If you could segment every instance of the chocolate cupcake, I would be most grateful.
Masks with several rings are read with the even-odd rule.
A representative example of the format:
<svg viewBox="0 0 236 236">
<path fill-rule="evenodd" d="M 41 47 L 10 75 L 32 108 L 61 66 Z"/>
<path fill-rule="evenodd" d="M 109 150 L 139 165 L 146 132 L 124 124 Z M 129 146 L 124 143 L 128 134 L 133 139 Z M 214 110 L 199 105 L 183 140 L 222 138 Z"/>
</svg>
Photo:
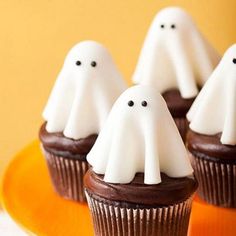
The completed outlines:
<svg viewBox="0 0 236 236">
<path fill-rule="evenodd" d="M 139 85 L 130 88 L 123 93 L 118 99 L 113 107 L 103 128 L 87 158 L 91 167 L 84 177 L 85 190 L 93 221 L 95 236 L 102 236 L 106 235 L 113 236 L 121 235 L 126 236 L 138 235 L 142 236 L 145 235 L 182 236 L 187 235 L 188 226 L 193 194 L 196 190 L 197 184 L 192 175 L 193 171 L 185 148 L 180 135 L 164 101 L 156 89 L 146 86 Z"/>
<path fill-rule="evenodd" d="M 46 122 L 41 127 L 39 136 L 42 144 L 43 153 L 45 155 L 49 171 L 54 188 L 62 197 L 82 202 L 86 200 L 83 188 L 83 177 L 89 166 L 86 160 L 86 156 L 92 147 L 103 124 L 115 100 L 126 87 L 108 51 L 101 45 L 93 41 L 84 41 L 74 46 L 68 54 L 66 58 L 62 69 L 58 77 L 47 104 L 43 113 L 43 116 Z"/>
<path fill-rule="evenodd" d="M 196 177 L 199 182 L 199 192 L 200 197 L 209 203 L 219 206 L 236 208 L 236 78 L 236 44 L 227 50 L 219 64 L 194 102 L 187 116 L 191 123 L 187 138 L 187 146 L 190 153 L 192 162 Z"/>
<path fill-rule="evenodd" d="M 169 110 L 177 126 L 183 140 L 185 142 L 187 130 L 188 130 L 188 126 L 189 124 L 186 118 L 186 115 L 192 104 L 195 98 L 183 99 L 178 89 L 170 89 L 162 94 L 167 104 Z"/>
<path fill-rule="evenodd" d="M 63 132 L 59 132 L 49 133 L 46 129 L 46 122 L 40 128 L 39 136 L 42 143 L 42 149 L 44 154 L 46 158 L 49 171 L 54 188 L 57 193 L 65 198 L 75 200 L 83 203 L 86 199 L 84 193 L 83 182 L 83 178 L 89 167 L 89 165 L 86 160 L 86 156 L 91 149 L 95 142 L 98 134 L 92 134 L 87 137 L 75 140 L 68 138 L 64 136 Z"/>
<path fill-rule="evenodd" d="M 141 84 L 155 86 L 163 96 L 180 132 L 181 136 L 185 141 L 186 132 L 188 127 L 188 123 L 186 119 L 186 114 L 198 92 L 199 88 L 201 88 L 219 61 L 219 56 L 202 35 L 197 28 L 191 17 L 185 11 L 180 8 L 174 7 L 169 7 L 159 12 L 154 19 L 146 37 L 140 56 L 133 78 L 134 84 Z"/>
</svg>

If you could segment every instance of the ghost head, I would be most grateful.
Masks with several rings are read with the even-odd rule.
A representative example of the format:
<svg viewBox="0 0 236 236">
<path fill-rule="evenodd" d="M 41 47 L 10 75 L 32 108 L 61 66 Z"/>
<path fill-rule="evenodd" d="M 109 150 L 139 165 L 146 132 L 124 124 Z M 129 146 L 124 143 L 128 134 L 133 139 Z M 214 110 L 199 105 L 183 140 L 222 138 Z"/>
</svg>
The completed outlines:
<svg viewBox="0 0 236 236">
<path fill-rule="evenodd" d="M 190 110 L 187 115 L 188 120 L 191 121 L 190 126 L 192 130 L 202 134 L 213 135 L 218 133 L 222 133 L 221 138 L 221 144 L 236 145 L 236 44 L 228 49 L 225 53 L 221 61 L 215 70 L 210 77 L 194 102 Z"/>
<path fill-rule="evenodd" d="M 62 69 L 58 77 L 43 114 L 43 116 L 47 122 L 46 128 L 48 132 L 63 132 L 66 137 L 75 139 L 82 138 L 94 133 L 98 133 L 104 122 L 109 112 L 111 107 L 118 96 L 122 93 L 125 88 L 125 85 L 107 49 L 98 43 L 93 41 L 83 41 L 72 48 L 69 52 L 66 58 Z"/>
<path fill-rule="evenodd" d="M 160 172 L 164 172 L 171 177 L 183 177 L 191 174 L 192 170 L 184 145 L 176 126 L 169 112 L 164 100 L 155 88 L 145 86 L 137 85 L 126 90 L 118 99 L 115 103 L 108 117 L 107 121 L 90 153 L 88 154 L 87 159 L 97 174 L 104 174 L 104 181 L 114 183 L 130 183 L 137 172 L 144 172 L 144 183 L 149 184 L 157 184 L 161 182 Z"/>
<path fill-rule="evenodd" d="M 157 14 L 152 24 L 146 37 L 136 69 L 133 77 L 133 81 L 139 84 L 154 85 L 162 93 L 173 88 L 179 88 L 182 98 L 191 98 L 196 96 L 198 92 L 198 87 L 203 85 L 218 62 L 219 60 L 219 56 L 204 38 L 198 30 L 191 17 L 183 10 L 177 7 L 172 7 L 164 9 Z"/>
</svg>

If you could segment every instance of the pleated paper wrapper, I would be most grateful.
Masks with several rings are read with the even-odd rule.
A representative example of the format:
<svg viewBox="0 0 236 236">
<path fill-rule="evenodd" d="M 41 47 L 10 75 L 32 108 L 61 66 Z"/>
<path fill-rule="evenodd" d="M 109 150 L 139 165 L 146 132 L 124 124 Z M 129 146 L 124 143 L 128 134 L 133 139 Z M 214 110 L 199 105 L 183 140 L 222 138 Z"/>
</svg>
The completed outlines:
<svg viewBox="0 0 236 236">
<path fill-rule="evenodd" d="M 198 193 L 201 198 L 207 202 L 211 204 L 223 207 L 236 208 L 236 164 L 228 163 L 222 160 L 222 162 L 217 161 L 213 161 L 208 158 L 200 157 L 195 153 L 194 154 L 190 153 L 191 162 L 194 169 L 195 176 L 199 184 Z"/>
<path fill-rule="evenodd" d="M 165 207 L 139 207 L 137 204 L 133 207 L 127 207 L 119 206 L 119 202 L 114 202 L 115 204 L 110 203 L 105 199 L 98 199 L 92 194 L 85 190 L 86 192 L 87 200 L 90 210 L 93 222 L 95 236 L 165 236 L 186 236 L 187 234 L 192 202 L 192 197 L 183 202 Z"/>
<path fill-rule="evenodd" d="M 80 202 L 86 202 L 86 198 L 85 196 L 84 189 L 83 178 L 89 167 L 87 161 L 78 160 L 73 158 L 68 158 L 54 155 L 43 148 L 43 152 L 46 159 L 48 168 L 52 182 L 54 188 L 57 193 L 64 198 Z"/>
</svg>

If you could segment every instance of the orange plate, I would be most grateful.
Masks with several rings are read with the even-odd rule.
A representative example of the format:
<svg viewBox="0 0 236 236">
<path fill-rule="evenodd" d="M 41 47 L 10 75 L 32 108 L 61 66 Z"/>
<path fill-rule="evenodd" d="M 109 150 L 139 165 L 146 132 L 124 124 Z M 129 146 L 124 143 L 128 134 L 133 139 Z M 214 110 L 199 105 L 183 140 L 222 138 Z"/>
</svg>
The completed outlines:
<svg viewBox="0 0 236 236">
<path fill-rule="evenodd" d="M 87 206 L 82 204 L 78 204 L 61 198 L 55 194 L 52 188 L 44 159 L 39 148 L 39 142 L 35 141 L 16 156 L 10 165 L 5 174 L 3 182 L 2 194 L 3 204 L 5 208 L 14 220 L 27 231 L 37 235 L 44 235 L 57 236 L 64 235 L 68 236 L 72 235 L 89 236 L 93 234 L 89 213 Z M 236 236 L 236 210 L 214 207 L 206 204 L 198 199 L 195 199 L 191 217 L 189 235 L 194 236 Z"/>
</svg>

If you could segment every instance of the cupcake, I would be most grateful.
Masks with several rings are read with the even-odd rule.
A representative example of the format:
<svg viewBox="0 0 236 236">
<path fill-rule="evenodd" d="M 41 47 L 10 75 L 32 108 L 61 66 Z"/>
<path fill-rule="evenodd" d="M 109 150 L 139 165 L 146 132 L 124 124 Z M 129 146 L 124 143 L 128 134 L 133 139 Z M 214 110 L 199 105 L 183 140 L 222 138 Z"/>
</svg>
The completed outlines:
<svg viewBox="0 0 236 236">
<path fill-rule="evenodd" d="M 183 9 L 176 7 L 168 7 L 159 12 L 156 16 L 149 30 L 144 43 L 136 69 L 133 76 L 133 83 L 138 84 L 151 85 L 157 88 L 164 98 L 171 114 L 174 119 L 184 141 L 185 140 L 188 123 L 186 119 L 186 115 L 199 90 L 203 85 L 219 61 L 219 56 L 198 30 L 192 19 Z"/>
<path fill-rule="evenodd" d="M 84 41 L 74 46 L 67 55 L 64 64 L 55 84 L 43 113 L 45 121 L 40 130 L 39 135 L 53 185 L 57 193 L 65 198 L 82 202 L 86 200 L 83 187 L 83 177 L 89 167 L 86 160 L 86 156 L 93 146 L 99 132 L 105 121 L 113 103 L 126 87 L 119 72 L 116 67 L 108 50 L 98 43 L 93 41 Z"/>
<path fill-rule="evenodd" d="M 196 177 L 199 182 L 199 194 L 201 198 L 209 203 L 219 206 L 236 208 L 236 44 L 227 50 L 218 66 L 212 74 L 196 99 L 187 115 L 190 122 L 190 128 L 187 137 L 187 146 L 191 156 L 192 163 Z"/>
<path fill-rule="evenodd" d="M 118 99 L 114 105 L 103 128 L 87 158 L 91 167 L 84 178 L 85 190 L 93 221 L 95 236 L 102 236 L 106 235 L 113 236 L 120 235 L 127 236 L 138 235 L 142 236 L 145 235 L 182 236 L 187 235 L 188 225 L 193 195 L 198 185 L 192 176 L 193 171 L 184 145 L 182 139 L 163 99 L 156 89 L 148 86 L 137 85 L 126 90 Z"/>
</svg>

